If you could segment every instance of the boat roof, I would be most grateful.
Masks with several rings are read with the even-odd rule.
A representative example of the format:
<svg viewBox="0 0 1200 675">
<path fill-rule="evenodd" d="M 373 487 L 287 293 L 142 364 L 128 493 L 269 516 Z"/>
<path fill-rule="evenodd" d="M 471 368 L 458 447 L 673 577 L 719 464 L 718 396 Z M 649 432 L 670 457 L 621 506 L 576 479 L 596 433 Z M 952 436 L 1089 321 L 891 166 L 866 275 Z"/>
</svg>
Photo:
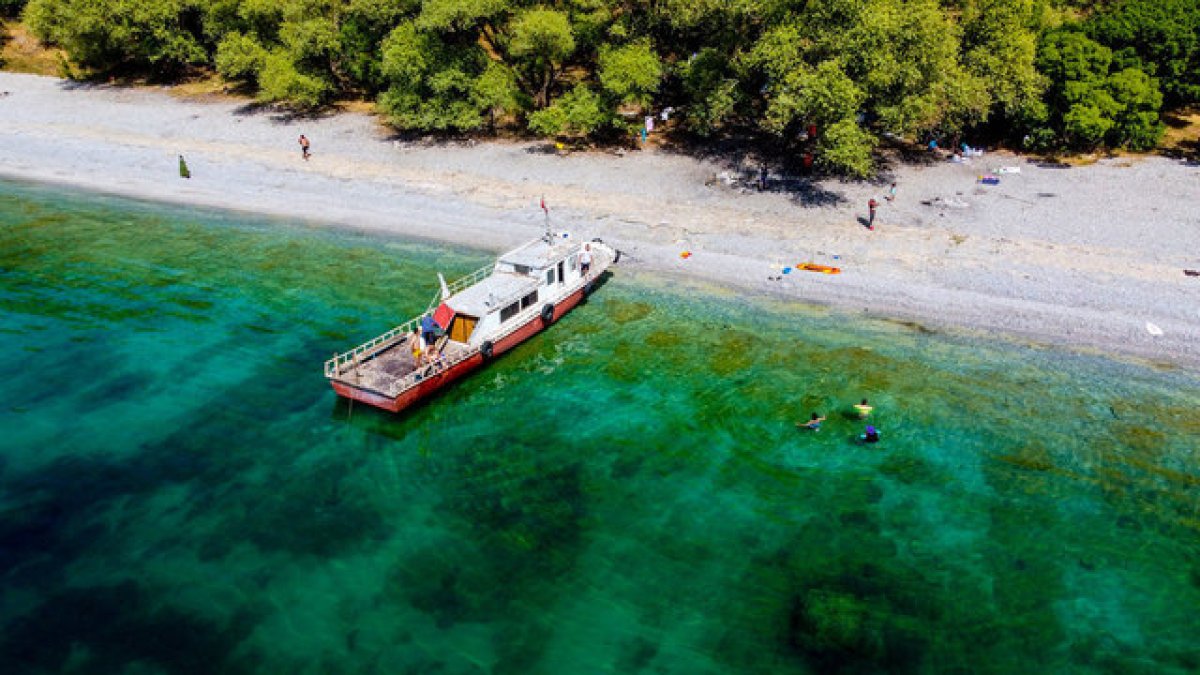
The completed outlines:
<svg viewBox="0 0 1200 675">
<path fill-rule="evenodd" d="M 504 272 L 494 272 L 492 275 L 454 295 L 445 301 L 455 312 L 477 317 L 481 317 L 535 290 L 538 286 L 539 280 L 530 276 Z"/>
<path fill-rule="evenodd" d="M 548 241 L 544 238 L 533 240 L 501 256 L 500 262 L 537 269 L 544 269 L 561 260 L 571 253 L 578 243 L 574 240 L 556 237 Z"/>
</svg>

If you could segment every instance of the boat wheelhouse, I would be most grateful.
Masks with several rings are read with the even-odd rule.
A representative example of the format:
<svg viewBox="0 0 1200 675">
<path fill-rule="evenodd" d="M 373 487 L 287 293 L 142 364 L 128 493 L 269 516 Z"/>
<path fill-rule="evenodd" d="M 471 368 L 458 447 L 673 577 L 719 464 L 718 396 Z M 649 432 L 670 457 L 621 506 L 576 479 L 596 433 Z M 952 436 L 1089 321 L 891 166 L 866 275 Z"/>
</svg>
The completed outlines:
<svg viewBox="0 0 1200 675">
<path fill-rule="evenodd" d="M 501 255 L 494 263 L 449 284 L 442 282 L 441 292 L 424 313 L 351 350 L 335 356 L 325 363 L 325 373 L 338 395 L 397 413 L 425 398 L 549 326 L 588 296 L 603 273 L 620 258 L 620 252 L 598 240 L 579 242 L 566 235 L 544 236 Z"/>
</svg>

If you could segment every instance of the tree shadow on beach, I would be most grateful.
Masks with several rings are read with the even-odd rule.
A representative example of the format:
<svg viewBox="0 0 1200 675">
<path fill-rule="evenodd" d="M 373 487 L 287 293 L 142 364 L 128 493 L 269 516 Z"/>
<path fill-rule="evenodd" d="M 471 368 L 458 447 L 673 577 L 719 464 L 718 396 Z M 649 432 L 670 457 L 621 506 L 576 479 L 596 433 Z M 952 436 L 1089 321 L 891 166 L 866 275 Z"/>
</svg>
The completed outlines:
<svg viewBox="0 0 1200 675">
<path fill-rule="evenodd" d="M 321 120 L 335 116 L 340 112 L 336 106 L 328 105 L 317 108 L 298 108 L 272 103 L 253 101 L 244 104 L 234 109 L 233 114 L 241 117 L 267 116 L 271 121 L 282 124 L 289 124 L 297 122 Z"/>
<path fill-rule="evenodd" d="M 437 132 L 404 130 L 393 127 L 387 127 L 390 132 L 384 137 L 384 141 L 396 146 L 419 148 L 462 147 L 469 148 L 480 144 L 504 140 L 503 136 L 482 134 L 478 136 L 471 136 L 460 132 L 448 130 Z"/>
<path fill-rule="evenodd" d="M 723 186 L 743 193 L 756 192 L 785 194 L 803 207 L 825 207 L 842 205 L 848 202 L 842 193 L 830 189 L 828 184 L 838 179 L 820 172 L 804 161 L 804 154 L 760 134 L 732 132 L 717 138 L 704 138 L 684 133 L 668 133 L 659 146 L 659 151 L 707 162 L 722 170 L 705 180 L 709 186 Z"/>
<path fill-rule="evenodd" d="M 1162 119 L 1167 128 L 1166 136 L 1160 148 L 1160 154 L 1169 158 L 1180 160 L 1187 166 L 1200 166 L 1200 106 L 1191 106 L 1168 112 L 1163 112 Z"/>
</svg>

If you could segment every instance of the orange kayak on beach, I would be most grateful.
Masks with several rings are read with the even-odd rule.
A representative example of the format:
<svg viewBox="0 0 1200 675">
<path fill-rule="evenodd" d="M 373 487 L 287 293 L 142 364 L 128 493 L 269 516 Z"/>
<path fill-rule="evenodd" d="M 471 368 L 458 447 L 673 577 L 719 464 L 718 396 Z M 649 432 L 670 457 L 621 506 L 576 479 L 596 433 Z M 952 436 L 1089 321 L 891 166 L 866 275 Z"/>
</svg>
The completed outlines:
<svg viewBox="0 0 1200 675">
<path fill-rule="evenodd" d="M 828 274 L 839 274 L 842 270 L 840 268 L 812 263 L 800 263 L 796 265 L 795 269 L 800 270 L 818 272 Z"/>
</svg>

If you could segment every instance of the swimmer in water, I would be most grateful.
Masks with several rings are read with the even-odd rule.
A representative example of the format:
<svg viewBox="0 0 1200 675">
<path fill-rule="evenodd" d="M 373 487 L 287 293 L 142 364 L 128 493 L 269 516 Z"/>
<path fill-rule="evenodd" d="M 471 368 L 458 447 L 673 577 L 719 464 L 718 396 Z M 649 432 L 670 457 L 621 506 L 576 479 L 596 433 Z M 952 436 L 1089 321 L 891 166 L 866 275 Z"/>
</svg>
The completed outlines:
<svg viewBox="0 0 1200 675">
<path fill-rule="evenodd" d="M 880 438 L 878 430 L 873 425 L 866 425 L 865 433 L 860 436 L 860 440 L 866 443 L 875 443 L 879 442 Z"/>
<path fill-rule="evenodd" d="M 860 404 L 856 404 L 852 407 L 858 412 L 860 419 L 864 419 L 868 417 L 873 410 L 872 406 L 868 404 L 868 399 L 863 398 Z"/>
<path fill-rule="evenodd" d="M 809 421 L 805 422 L 797 422 L 797 426 L 816 431 L 820 431 L 820 423 L 826 419 L 824 416 L 819 416 L 817 412 L 813 412 Z"/>
</svg>

